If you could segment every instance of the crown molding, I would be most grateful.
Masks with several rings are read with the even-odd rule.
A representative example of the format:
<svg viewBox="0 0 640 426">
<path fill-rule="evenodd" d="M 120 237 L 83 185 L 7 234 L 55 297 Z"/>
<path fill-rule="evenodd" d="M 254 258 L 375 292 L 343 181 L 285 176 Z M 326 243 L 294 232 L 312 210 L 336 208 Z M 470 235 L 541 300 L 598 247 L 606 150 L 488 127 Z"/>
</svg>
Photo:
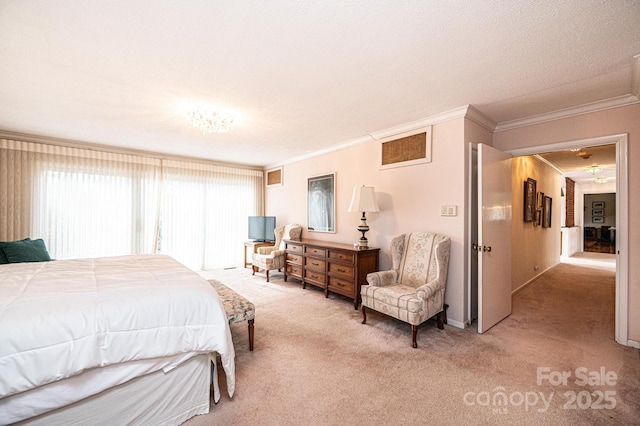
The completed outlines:
<svg viewBox="0 0 640 426">
<path fill-rule="evenodd" d="M 378 131 L 372 132 L 369 134 L 373 139 L 378 140 L 405 133 L 450 120 L 465 117 L 470 107 L 470 104 L 447 111 L 426 117 L 421 119 Z"/>
<path fill-rule="evenodd" d="M 354 146 L 373 141 L 372 137 L 370 135 L 366 135 L 361 137 L 349 140 L 345 142 L 334 145 L 321 150 L 315 151 L 304 155 L 291 158 L 287 159 L 284 161 L 272 164 L 264 167 L 263 170 L 266 171 L 278 167 L 293 163 L 325 154 L 337 151 L 348 148 Z"/>
<path fill-rule="evenodd" d="M 482 123 L 490 123 L 492 122 L 470 105 L 466 105 L 448 111 L 423 118 L 418 120 L 370 133 L 364 136 L 346 141 L 318 151 L 285 160 L 284 162 L 280 162 L 266 166 L 263 170 L 268 170 L 272 168 L 277 167 L 337 151 L 364 143 L 370 142 L 413 131 L 432 125 L 454 119 L 468 117 L 482 125 Z"/>
<path fill-rule="evenodd" d="M 498 124 L 490 118 L 485 115 L 471 105 L 468 105 L 468 108 L 466 116 L 468 118 L 472 121 L 488 130 L 493 132 Z"/>
<path fill-rule="evenodd" d="M 640 103 L 640 99 L 633 95 L 624 95 L 621 96 L 568 108 L 562 109 L 547 113 L 535 115 L 521 119 L 514 120 L 498 123 L 495 128 L 495 132 L 498 132 L 542 123 L 571 117 L 630 105 Z"/>
</svg>

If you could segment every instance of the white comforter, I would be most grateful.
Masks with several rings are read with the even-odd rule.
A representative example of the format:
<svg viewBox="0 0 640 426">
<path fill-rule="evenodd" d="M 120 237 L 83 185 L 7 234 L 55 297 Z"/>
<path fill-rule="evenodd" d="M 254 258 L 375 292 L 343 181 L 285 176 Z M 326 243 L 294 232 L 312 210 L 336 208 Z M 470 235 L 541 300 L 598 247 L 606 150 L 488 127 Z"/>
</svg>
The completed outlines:
<svg viewBox="0 0 640 426">
<path fill-rule="evenodd" d="M 170 257 L 162 255 L 136 255 L 130 256 L 0 265 L 0 398 L 26 391 L 42 385 L 80 374 L 85 370 L 138 360 L 166 357 L 189 352 L 219 352 L 227 378 L 228 393 L 232 397 L 235 387 L 233 343 L 224 309 L 218 295 L 205 280 Z"/>
</svg>

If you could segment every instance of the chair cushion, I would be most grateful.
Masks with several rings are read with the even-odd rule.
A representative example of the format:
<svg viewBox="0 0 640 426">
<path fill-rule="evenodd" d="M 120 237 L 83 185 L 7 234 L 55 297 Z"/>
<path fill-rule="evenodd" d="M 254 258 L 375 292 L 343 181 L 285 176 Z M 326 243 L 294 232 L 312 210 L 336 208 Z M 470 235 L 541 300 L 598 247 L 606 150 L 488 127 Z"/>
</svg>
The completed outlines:
<svg viewBox="0 0 640 426">
<path fill-rule="evenodd" d="M 361 298 L 366 298 L 374 303 L 366 305 L 378 311 L 378 307 L 382 304 L 397 308 L 411 312 L 419 312 L 423 310 L 423 300 L 416 297 L 416 291 L 414 287 L 403 285 L 397 285 L 382 287 L 367 286 L 361 286 Z"/>
<path fill-rule="evenodd" d="M 252 262 L 253 266 L 266 270 L 280 269 L 280 268 L 284 267 L 284 253 L 279 251 L 275 251 L 270 255 L 263 255 L 256 253 L 253 254 Z"/>
<path fill-rule="evenodd" d="M 437 274 L 437 267 L 434 247 L 438 241 L 436 234 L 424 232 L 415 232 L 408 235 L 404 245 L 404 254 L 399 268 L 398 283 L 416 288 L 436 278 Z"/>
</svg>

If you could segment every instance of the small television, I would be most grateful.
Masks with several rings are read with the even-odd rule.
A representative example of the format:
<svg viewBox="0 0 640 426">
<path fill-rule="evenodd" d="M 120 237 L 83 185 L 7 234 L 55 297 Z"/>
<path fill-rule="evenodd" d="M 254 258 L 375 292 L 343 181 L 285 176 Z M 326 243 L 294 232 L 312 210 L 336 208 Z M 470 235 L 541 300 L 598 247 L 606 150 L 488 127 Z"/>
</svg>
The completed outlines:
<svg viewBox="0 0 640 426">
<path fill-rule="evenodd" d="M 274 230 L 276 226 L 276 216 L 248 216 L 248 239 L 255 241 L 275 241 L 275 237 Z"/>
</svg>

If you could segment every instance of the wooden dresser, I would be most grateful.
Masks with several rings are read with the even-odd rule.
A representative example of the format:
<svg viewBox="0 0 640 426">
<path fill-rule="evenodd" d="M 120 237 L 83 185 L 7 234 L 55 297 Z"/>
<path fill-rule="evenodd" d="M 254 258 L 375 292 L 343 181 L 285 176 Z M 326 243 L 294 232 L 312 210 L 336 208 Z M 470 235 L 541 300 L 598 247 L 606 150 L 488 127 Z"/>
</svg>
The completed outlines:
<svg viewBox="0 0 640 426">
<path fill-rule="evenodd" d="M 285 282 L 289 277 L 302 281 L 304 289 L 307 283 L 322 288 L 325 292 L 325 298 L 331 292 L 343 295 L 353 299 L 355 310 L 360 304 L 360 286 L 366 283 L 366 274 L 378 271 L 378 264 L 379 248 L 357 249 L 353 245 L 314 240 L 304 239 L 300 241 L 285 240 L 286 248 L 286 261 L 284 275 Z"/>
</svg>

